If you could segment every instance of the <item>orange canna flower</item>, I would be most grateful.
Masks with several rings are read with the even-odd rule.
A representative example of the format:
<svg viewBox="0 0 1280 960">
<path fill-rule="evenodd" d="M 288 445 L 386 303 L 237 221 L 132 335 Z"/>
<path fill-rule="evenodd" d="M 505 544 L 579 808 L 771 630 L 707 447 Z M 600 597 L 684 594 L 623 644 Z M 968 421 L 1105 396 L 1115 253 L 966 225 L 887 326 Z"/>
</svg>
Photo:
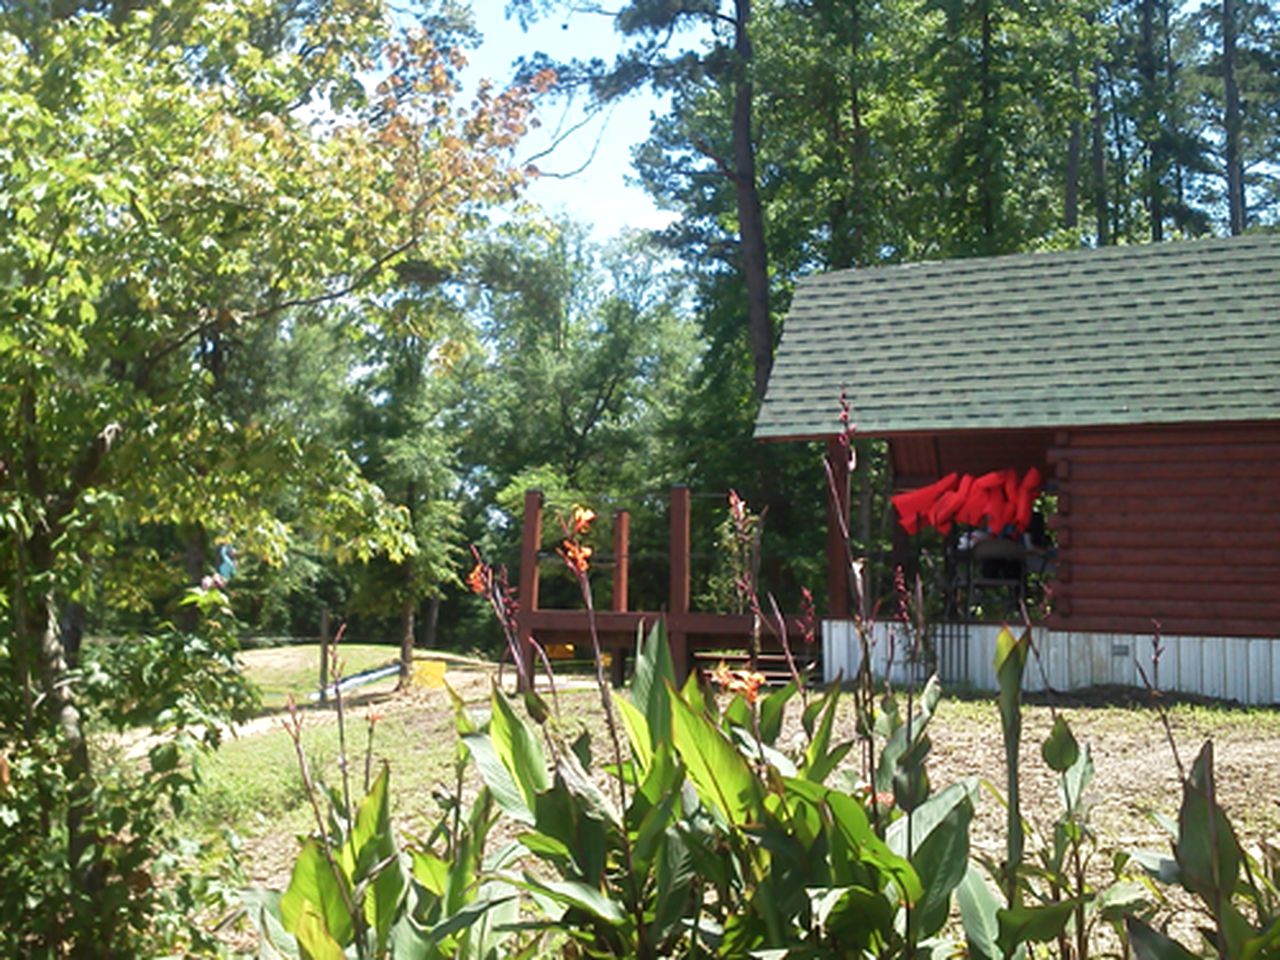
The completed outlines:
<svg viewBox="0 0 1280 960">
<path fill-rule="evenodd" d="M 588 508 L 575 504 L 572 509 L 572 531 L 575 536 L 582 536 L 588 532 L 591 524 L 596 518 L 596 513 Z"/>
<path fill-rule="evenodd" d="M 466 582 L 473 593 L 480 595 L 486 594 L 488 587 L 488 582 L 487 571 L 483 563 L 477 562 L 467 577 Z"/>
<path fill-rule="evenodd" d="M 725 662 L 721 661 L 719 665 L 710 673 L 710 679 L 719 685 L 723 691 L 743 696 L 749 703 L 753 704 L 757 702 L 760 688 L 764 683 L 766 678 L 760 673 L 746 670 L 730 670 Z"/>
<path fill-rule="evenodd" d="M 732 681 L 732 673 L 723 659 L 710 673 L 710 679 L 722 688 L 727 688 Z"/>
<path fill-rule="evenodd" d="M 753 704 L 757 702 L 759 691 L 765 681 L 765 677 L 757 672 L 739 671 L 739 691 L 749 703 Z"/>
<path fill-rule="evenodd" d="M 579 573 L 586 573 L 589 569 L 589 559 L 592 553 L 592 548 L 570 539 L 566 539 L 559 551 L 569 567 Z"/>
</svg>

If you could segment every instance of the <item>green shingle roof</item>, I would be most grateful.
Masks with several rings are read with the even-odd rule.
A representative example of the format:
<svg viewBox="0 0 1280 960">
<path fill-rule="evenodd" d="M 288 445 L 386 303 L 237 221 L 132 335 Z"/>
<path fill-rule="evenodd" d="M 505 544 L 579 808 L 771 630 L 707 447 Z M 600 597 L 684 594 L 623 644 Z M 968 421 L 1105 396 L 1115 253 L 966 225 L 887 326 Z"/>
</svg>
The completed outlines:
<svg viewBox="0 0 1280 960">
<path fill-rule="evenodd" d="M 838 271 L 806 278 L 797 286 L 755 432 L 759 439 L 829 436 L 838 430 L 838 397 L 846 391 L 860 432 L 871 433 L 1280 419 L 1280 234 L 973 259 Z"/>
</svg>

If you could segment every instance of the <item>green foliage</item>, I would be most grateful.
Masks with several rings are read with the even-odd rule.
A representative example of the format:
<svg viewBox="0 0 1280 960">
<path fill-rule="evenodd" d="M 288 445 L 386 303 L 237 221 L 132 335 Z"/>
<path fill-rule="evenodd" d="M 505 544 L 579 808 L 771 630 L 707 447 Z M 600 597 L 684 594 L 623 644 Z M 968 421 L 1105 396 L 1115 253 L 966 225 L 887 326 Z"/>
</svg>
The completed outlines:
<svg viewBox="0 0 1280 960">
<path fill-rule="evenodd" d="M 217 878 L 191 866 L 196 852 L 184 846 L 173 814 L 183 811 L 199 781 L 194 771 L 208 746 L 216 745 L 226 720 L 245 717 L 256 705 L 256 696 L 235 667 L 232 647 L 226 639 L 174 634 L 90 645 L 76 681 L 96 710 L 92 716 L 103 741 L 109 736 L 143 744 L 135 757 L 104 746 L 95 751 L 93 779 L 67 766 L 63 739 L 45 733 L 26 740 L 0 738 L 7 776 L 0 793 L 0 914 L 24 919 L 0 932 L 0 946 L 6 954 L 25 955 L 66 938 L 94 937 L 110 956 L 128 956 L 160 949 L 204 950 L 213 940 L 192 918 L 211 904 L 205 898 L 218 896 Z M 81 855 L 92 866 L 91 885 L 83 885 L 66 853 L 72 845 L 71 824 L 92 839 Z"/>
<path fill-rule="evenodd" d="M 208 571 L 206 550 L 224 542 L 267 566 L 280 563 L 298 539 L 339 562 L 402 561 L 419 552 L 437 582 L 448 559 L 434 550 L 448 515 L 412 515 L 365 474 L 360 458 L 295 403 L 268 409 L 270 362 L 250 372 L 257 359 L 305 340 L 307 324 L 341 321 L 360 334 L 392 334 L 410 323 L 394 306 L 409 261 L 452 262 L 477 208 L 507 198 L 522 178 L 509 162 L 532 91 L 481 92 L 467 109 L 456 110 L 456 36 L 444 17 L 423 19 L 432 32 L 404 32 L 384 5 L 325 2 L 289 7 L 183 1 L 176 4 L 9 6 L 0 12 L 0 504 L 0 575 L 8 602 L 0 613 L 0 749 L 41 775 L 22 776 L 12 809 L 28 839 L 6 841 L 3 897 L 22 899 L 5 915 L 32 919 L 6 933 L 17 953 L 89 950 L 148 953 L 164 903 L 150 868 L 166 840 L 155 810 L 186 776 L 178 752 L 196 723 L 211 733 L 243 697 L 226 649 L 173 639 L 155 627 L 156 614 L 174 614 L 186 631 L 213 637 L 225 615 L 216 589 L 183 607 L 178 598 Z M 62 631 L 63 611 L 89 609 L 102 619 L 109 604 L 148 621 L 136 632 L 153 637 L 77 658 L 76 630 Z M 121 722 L 147 722 L 161 738 L 142 773 L 97 757 L 96 730 Z"/>
<path fill-rule="evenodd" d="M 486 861 L 485 844 L 493 822 L 490 791 L 482 789 L 465 811 L 459 775 L 455 793 L 443 797 L 443 816 L 425 842 L 401 845 L 390 817 L 389 769 L 386 765 L 352 808 L 343 799 L 349 792 L 345 760 L 339 765 L 340 789 L 313 781 L 303 750 L 301 724 L 295 715 L 289 730 L 301 765 L 305 789 L 317 818 L 316 830 L 304 840 L 285 892 L 256 891 L 245 893 L 244 908 L 256 929 L 263 950 L 304 957 L 363 957 L 488 958 L 499 956 L 508 935 L 501 926 L 513 922 L 514 886 L 481 878 L 482 868 L 503 864 L 503 857 Z M 456 697 L 458 733 L 469 736 L 476 730 Z M 467 761 L 467 748 L 459 748 L 456 758 L 459 773 Z M 368 770 L 373 740 L 372 719 L 365 764 Z M 328 802 L 328 818 L 321 817 L 322 796 Z"/>
<path fill-rule="evenodd" d="M 1205 741 L 1182 785 L 1182 800 L 1172 844 L 1173 863 L 1153 855 L 1142 858 L 1153 879 L 1163 883 L 1174 882 L 1198 899 L 1211 924 L 1201 930 L 1209 957 L 1280 957 L 1280 864 L 1273 852 L 1265 847 L 1262 857 L 1243 848 L 1217 799 L 1212 741 Z M 1182 944 L 1138 918 L 1129 917 L 1126 928 L 1138 960 L 1169 960 L 1196 955 Z"/>
</svg>

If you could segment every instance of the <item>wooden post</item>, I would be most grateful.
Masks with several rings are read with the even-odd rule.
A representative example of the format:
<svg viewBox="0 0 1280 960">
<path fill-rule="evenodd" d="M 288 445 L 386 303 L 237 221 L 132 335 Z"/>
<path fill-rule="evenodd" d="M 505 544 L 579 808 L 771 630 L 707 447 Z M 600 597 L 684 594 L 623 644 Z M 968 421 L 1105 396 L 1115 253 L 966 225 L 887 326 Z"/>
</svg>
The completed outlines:
<svg viewBox="0 0 1280 960">
<path fill-rule="evenodd" d="M 320 629 L 319 699 L 322 704 L 327 702 L 327 688 L 329 684 L 329 659 L 331 618 L 329 609 L 325 607 L 321 612 Z"/>
<path fill-rule="evenodd" d="M 670 532 L 669 563 L 670 567 L 669 610 L 670 618 L 669 645 L 678 683 L 683 684 L 689 672 L 688 636 L 679 628 L 684 615 L 690 611 L 691 588 L 690 569 L 691 537 L 690 529 L 691 501 L 690 490 L 686 485 L 672 486 L 670 500 Z"/>
<path fill-rule="evenodd" d="M 624 612 L 628 609 L 629 595 L 629 511 L 619 510 L 614 512 L 613 523 L 613 555 L 614 559 L 613 580 L 612 610 L 616 612 Z M 625 682 L 628 647 L 627 643 L 618 643 L 613 646 L 611 668 L 611 681 L 615 687 L 621 687 Z"/>
<path fill-rule="evenodd" d="M 830 438 L 827 445 L 827 457 L 833 489 L 827 492 L 826 576 L 828 617 L 839 620 L 850 618 L 849 559 L 840 521 L 842 517 L 847 532 L 849 520 L 849 451 L 835 438 Z"/>
<path fill-rule="evenodd" d="M 619 510 L 614 513 L 613 542 L 614 565 L 612 611 L 623 612 L 628 609 L 629 591 L 629 513 L 625 510 Z"/>
<path fill-rule="evenodd" d="M 533 685 L 534 654 L 529 615 L 538 609 L 539 589 L 539 577 L 538 558 L 541 543 L 543 497 L 539 490 L 527 490 L 525 498 L 521 550 L 517 622 L 518 652 L 521 661 L 517 665 L 518 681 L 522 689 L 531 689 Z"/>
</svg>

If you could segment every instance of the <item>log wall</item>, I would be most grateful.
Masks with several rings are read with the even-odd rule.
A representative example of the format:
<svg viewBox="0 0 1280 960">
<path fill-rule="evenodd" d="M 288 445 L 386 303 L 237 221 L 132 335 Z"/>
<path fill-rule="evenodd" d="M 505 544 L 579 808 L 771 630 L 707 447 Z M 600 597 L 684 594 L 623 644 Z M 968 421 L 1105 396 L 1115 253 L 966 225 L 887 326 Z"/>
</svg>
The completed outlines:
<svg viewBox="0 0 1280 960">
<path fill-rule="evenodd" d="M 1048 456 L 1059 491 L 1058 514 L 1049 520 L 1058 537 L 1059 559 L 1050 627 L 1063 630 L 1151 633 L 1154 620 L 1166 635 L 1249 637 L 1280 637 L 1280 423 L 1091 429 L 1056 432 Z"/>
</svg>

